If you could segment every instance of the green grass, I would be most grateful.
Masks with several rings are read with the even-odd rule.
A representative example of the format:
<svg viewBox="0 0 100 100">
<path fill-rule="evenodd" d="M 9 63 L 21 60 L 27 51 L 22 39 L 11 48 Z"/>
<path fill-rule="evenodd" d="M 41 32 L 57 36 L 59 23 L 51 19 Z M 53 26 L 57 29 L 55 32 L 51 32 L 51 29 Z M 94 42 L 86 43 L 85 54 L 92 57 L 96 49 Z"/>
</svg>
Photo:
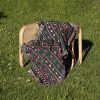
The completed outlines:
<svg viewBox="0 0 100 100">
<path fill-rule="evenodd" d="M 0 0 L 0 100 L 100 100 L 100 0 Z M 27 69 L 21 68 L 20 67 L 18 63 L 18 35 L 19 31 L 23 25 L 31 23 L 38 20 L 51 20 L 66 21 L 75 23 L 81 26 L 83 31 L 83 40 L 89 40 L 93 43 L 92 47 L 81 66 L 77 63 L 74 68 L 68 75 L 64 82 L 56 84 L 56 85 L 49 86 L 47 87 L 41 86 L 30 77 L 27 72 Z M 83 51 L 83 57 L 85 52 L 86 51 Z"/>
</svg>

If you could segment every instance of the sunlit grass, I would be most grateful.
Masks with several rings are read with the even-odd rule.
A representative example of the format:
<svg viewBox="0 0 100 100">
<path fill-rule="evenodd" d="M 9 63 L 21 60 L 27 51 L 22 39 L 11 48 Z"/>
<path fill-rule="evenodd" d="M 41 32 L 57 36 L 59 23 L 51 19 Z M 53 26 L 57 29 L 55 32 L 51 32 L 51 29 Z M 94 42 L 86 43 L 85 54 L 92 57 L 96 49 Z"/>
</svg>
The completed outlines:
<svg viewBox="0 0 100 100">
<path fill-rule="evenodd" d="M 100 98 L 100 53 L 99 55 L 100 49 L 100 0 L 48 0 L 0 0 L 0 100 L 99 100 Z M 18 35 L 19 31 L 23 25 L 31 23 L 38 20 L 51 20 L 66 21 L 75 23 L 82 27 L 83 33 L 83 40 L 90 40 L 93 45 L 84 60 L 82 64 L 83 65 L 76 64 L 74 68 L 68 75 L 64 82 L 56 84 L 51 86 L 45 87 L 40 85 L 32 79 L 33 78 L 28 75 L 27 68 L 25 69 L 20 67 L 18 63 Z M 85 51 L 84 50 L 83 53 L 83 57 L 85 53 Z"/>
</svg>

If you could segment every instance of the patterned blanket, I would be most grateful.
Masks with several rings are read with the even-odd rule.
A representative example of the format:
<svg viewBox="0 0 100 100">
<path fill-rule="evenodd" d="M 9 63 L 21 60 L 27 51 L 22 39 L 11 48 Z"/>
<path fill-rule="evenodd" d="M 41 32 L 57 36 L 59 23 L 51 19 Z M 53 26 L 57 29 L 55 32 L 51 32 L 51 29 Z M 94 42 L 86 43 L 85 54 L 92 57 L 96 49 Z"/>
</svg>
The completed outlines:
<svg viewBox="0 0 100 100">
<path fill-rule="evenodd" d="M 75 28 L 72 24 L 68 23 L 59 22 L 55 21 L 41 21 L 39 24 L 39 30 L 36 36 L 33 40 L 22 46 L 22 52 L 29 58 L 31 66 L 31 69 L 36 77 L 38 78 L 41 83 L 46 84 L 51 84 L 63 81 L 65 77 L 65 72 L 66 74 L 65 67 L 66 67 L 63 60 L 67 58 L 69 53 L 70 52 L 71 52 L 70 46 L 71 48 L 71 44 L 75 38 L 76 32 Z"/>
</svg>

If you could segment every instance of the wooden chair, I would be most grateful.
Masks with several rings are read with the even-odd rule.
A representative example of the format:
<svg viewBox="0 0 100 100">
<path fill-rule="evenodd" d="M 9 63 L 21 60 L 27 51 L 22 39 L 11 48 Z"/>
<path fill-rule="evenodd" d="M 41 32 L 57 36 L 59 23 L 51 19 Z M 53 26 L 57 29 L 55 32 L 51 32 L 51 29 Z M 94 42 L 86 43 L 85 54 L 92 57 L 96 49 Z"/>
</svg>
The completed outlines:
<svg viewBox="0 0 100 100">
<path fill-rule="evenodd" d="M 19 63 L 22 68 L 23 66 L 23 53 L 21 51 L 21 46 L 24 44 L 22 43 L 26 43 L 30 41 L 31 40 L 33 40 L 36 34 L 39 30 L 39 26 L 38 22 L 35 23 L 23 26 L 20 31 L 19 34 Z M 78 45 L 79 51 L 78 49 L 79 52 L 78 53 L 79 55 L 78 60 L 81 65 L 82 61 L 82 35 L 81 28 L 78 28 Z M 72 61 L 71 70 L 73 68 L 75 61 L 74 46 L 74 41 L 72 44 Z"/>
</svg>

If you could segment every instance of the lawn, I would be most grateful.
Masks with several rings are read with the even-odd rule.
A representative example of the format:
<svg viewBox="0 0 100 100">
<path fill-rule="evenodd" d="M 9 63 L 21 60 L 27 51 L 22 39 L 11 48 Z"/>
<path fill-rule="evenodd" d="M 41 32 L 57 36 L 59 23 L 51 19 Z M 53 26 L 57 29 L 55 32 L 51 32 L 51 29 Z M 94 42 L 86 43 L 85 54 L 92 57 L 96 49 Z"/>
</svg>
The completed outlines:
<svg viewBox="0 0 100 100">
<path fill-rule="evenodd" d="M 0 100 L 100 100 L 100 0 L 0 0 Z M 77 24 L 82 27 L 83 35 L 83 61 L 82 65 L 76 64 L 74 68 L 69 73 L 65 79 L 64 82 L 60 83 L 50 86 L 45 87 L 40 85 L 29 76 L 27 70 L 29 68 L 20 68 L 19 64 L 18 63 L 18 37 L 19 31 L 23 25 L 31 23 L 38 20 L 56 20 L 61 21 L 72 22 Z"/>
</svg>

